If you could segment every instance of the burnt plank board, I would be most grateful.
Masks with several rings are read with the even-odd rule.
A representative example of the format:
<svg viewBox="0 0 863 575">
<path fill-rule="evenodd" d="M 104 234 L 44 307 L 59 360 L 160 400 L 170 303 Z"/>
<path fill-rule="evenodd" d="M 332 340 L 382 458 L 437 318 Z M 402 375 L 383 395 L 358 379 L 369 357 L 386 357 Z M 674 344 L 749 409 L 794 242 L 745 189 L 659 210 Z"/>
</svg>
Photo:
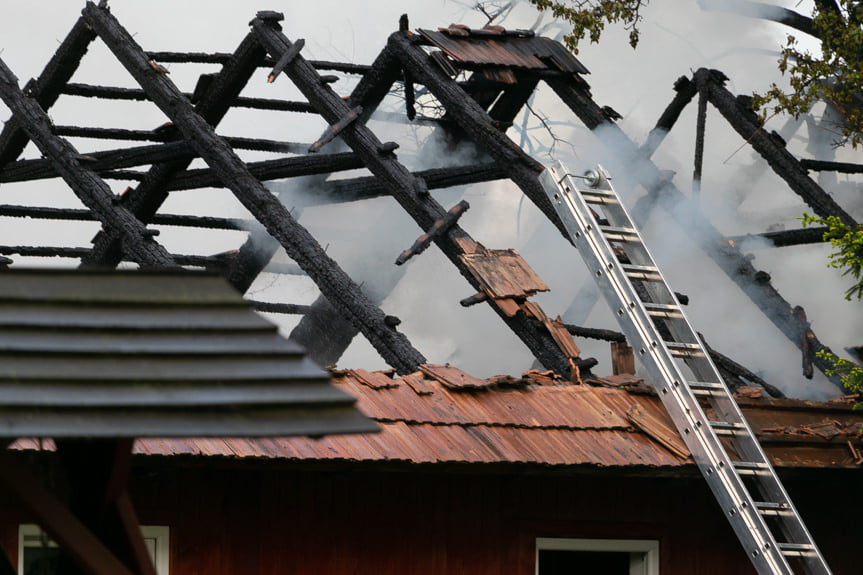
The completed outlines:
<svg viewBox="0 0 863 575">
<path fill-rule="evenodd" d="M 414 176 L 390 154 L 380 155 L 382 143 L 364 124 L 355 122 L 341 134 L 342 139 L 362 159 L 364 163 L 423 230 L 429 229 L 435 222 L 445 216 L 446 211 L 433 197 L 418 194 Z M 349 111 L 349 106 L 328 86 L 321 83 L 319 73 L 299 54 L 286 68 L 284 72 L 329 123 L 335 123 Z M 543 325 L 521 314 L 510 318 L 492 307 L 534 353 L 535 357 L 547 367 L 563 374 L 569 374 L 569 362 Z M 454 225 L 446 233 L 436 237 L 434 241 L 478 292 L 480 287 L 461 260 L 465 250 L 462 244 L 476 244 L 459 225 Z M 278 27 L 256 18 L 251 24 L 274 59 L 292 45 Z M 527 171 L 532 174 L 529 179 L 545 197 L 537 177 L 539 165 L 522 153 L 534 168 L 521 171 L 527 179 Z M 504 137 L 496 129 L 490 128 L 499 137 Z"/>
<path fill-rule="evenodd" d="M 54 135 L 51 130 L 51 121 L 35 100 L 27 97 L 18 88 L 17 79 L 4 62 L 0 59 L 0 96 L 19 121 L 24 131 L 42 153 L 54 163 L 59 173 L 83 203 L 94 212 L 104 225 L 122 239 L 123 248 L 130 257 L 144 267 L 173 267 L 177 265 L 165 249 L 154 240 L 144 225 L 128 210 L 113 203 L 114 195 L 108 185 L 93 171 L 79 162 L 80 155 L 68 142 Z"/>
<path fill-rule="evenodd" d="M 240 201 L 284 248 L 290 257 L 316 282 L 322 293 L 360 328 L 369 341 L 389 364 L 401 372 L 413 372 L 425 359 L 410 343 L 406 337 L 384 323 L 384 313 L 369 300 L 333 259 L 329 257 L 310 233 L 296 221 L 278 199 L 255 178 L 227 144 L 216 135 L 211 125 L 198 113 L 170 80 L 150 67 L 148 57 L 131 36 L 106 9 L 89 4 L 83 10 L 83 15 L 108 47 L 156 103 L 170 118 L 196 150 Z"/>
</svg>

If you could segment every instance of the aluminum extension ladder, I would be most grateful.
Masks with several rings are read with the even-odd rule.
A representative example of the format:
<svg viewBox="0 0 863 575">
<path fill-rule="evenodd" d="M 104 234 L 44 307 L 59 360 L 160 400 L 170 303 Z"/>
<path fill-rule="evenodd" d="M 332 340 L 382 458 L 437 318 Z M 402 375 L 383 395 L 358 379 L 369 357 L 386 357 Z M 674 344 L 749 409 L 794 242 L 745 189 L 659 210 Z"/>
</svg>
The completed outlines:
<svg viewBox="0 0 863 575">
<path fill-rule="evenodd" d="M 823 575 L 831 572 L 748 424 L 647 249 L 632 221 L 610 183 L 608 174 L 600 167 L 581 176 L 571 175 L 558 161 L 540 175 L 540 180 L 553 205 L 630 343 L 636 350 L 665 407 L 750 559 L 760 574 L 793 574 L 789 558 L 805 573 Z M 651 302 L 642 301 L 633 282 L 640 283 Z M 698 400 L 706 400 L 711 408 L 709 417 Z M 607 221 L 601 223 L 591 204 L 601 211 Z M 728 437 L 731 449 L 726 449 L 718 436 Z M 617 256 L 610 243 L 622 249 L 626 256 Z M 663 333 L 673 341 L 664 341 Z"/>
</svg>

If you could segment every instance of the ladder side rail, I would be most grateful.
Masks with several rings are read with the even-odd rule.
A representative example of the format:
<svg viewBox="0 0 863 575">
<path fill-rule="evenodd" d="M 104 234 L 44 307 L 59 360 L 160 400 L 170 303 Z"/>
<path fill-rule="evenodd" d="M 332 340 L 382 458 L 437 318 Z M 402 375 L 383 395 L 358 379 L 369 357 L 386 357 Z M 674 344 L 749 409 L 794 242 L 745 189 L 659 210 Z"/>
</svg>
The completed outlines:
<svg viewBox="0 0 863 575">
<path fill-rule="evenodd" d="M 556 169 L 547 170 L 540 176 L 545 187 L 570 233 L 570 237 L 594 275 L 602 293 L 618 317 L 624 332 L 632 342 L 644 342 L 639 351 L 644 365 L 655 381 L 667 382 L 658 389 L 659 394 L 699 467 L 759 572 L 768 573 L 792 573 L 773 535 L 756 507 L 755 503 L 697 400 L 686 386 L 686 379 L 662 339 L 629 280 L 623 273 L 611 248 L 574 182 L 560 164 Z M 718 382 L 726 391 L 714 405 L 721 415 L 730 415 L 731 422 L 741 424 L 749 441 L 738 442 L 742 450 L 753 457 L 747 460 L 765 464 L 772 479 L 762 483 L 773 501 L 789 505 L 795 520 L 779 522 L 792 540 L 812 544 L 817 560 L 806 562 L 813 566 L 812 572 L 830 573 L 757 441 L 703 347 L 697 362 L 691 362 L 694 374 Z M 638 234 L 620 201 L 614 206 L 602 205 L 607 216 L 620 209 L 609 222 L 612 226 L 631 228 Z M 683 314 L 683 322 L 665 322 L 678 324 L 675 330 L 684 338 L 701 347 L 700 342 Z M 658 271 L 646 247 L 638 236 L 639 263 L 650 265 Z M 662 282 L 649 282 L 666 288 L 654 292 L 660 302 L 674 297 L 659 271 Z"/>
<path fill-rule="evenodd" d="M 791 512 L 794 520 L 788 520 L 787 515 L 778 521 L 780 530 L 787 540 L 796 541 L 814 542 L 767 457 L 709 355 L 705 351 L 699 357 L 682 359 L 698 381 L 720 382 L 724 389 L 723 393 L 708 396 L 707 400 L 713 409 L 717 420 L 744 425 L 747 432 L 731 436 L 730 440 L 739 457 L 744 461 L 764 464 L 767 470 L 756 475 L 755 482 L 760 500 L 778 503 Z M 602 209 L 610 227 L 628 230 L 638 241 L 626 242 L 626 252 L 632 264 L 653 266 L 662 278 L 662 282 L 645 282 L 646 290 L 655 303 L 672 303 L 678 307 L 680 318 L 662 320 L 675 341 L 702 344 L 687 317 L 641 237 L 640 233 L 609 181 L 603 169 L 599 167 L 597 171 L 601 176 L 595 188 L 614 194 L 618 201 L 603 204 Z M 575 193 L 581 205 L 574 206 L 584 214 L 590 211 L 580 194 Z M 580 191 L 574 181 L 569 182 L 576 191 Z M 567 172 L 560 163 L 558 169 L 563 173 Z"/>
</svg>

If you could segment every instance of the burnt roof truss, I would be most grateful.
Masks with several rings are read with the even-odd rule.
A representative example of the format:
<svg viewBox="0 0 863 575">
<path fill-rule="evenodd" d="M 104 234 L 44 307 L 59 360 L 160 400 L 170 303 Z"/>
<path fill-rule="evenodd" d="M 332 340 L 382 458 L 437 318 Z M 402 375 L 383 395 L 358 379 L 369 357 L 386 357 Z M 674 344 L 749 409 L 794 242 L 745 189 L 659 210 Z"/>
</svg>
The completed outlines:
<svg viewBox="0 0 863 575">
<path fill-rule="evenodd" d="M 583 77 L 589 71 L 557 43 L 525 31 L 449 29 L 409 31 L 405 18 L 371 66 L 306 60 L 303 39 L 291 40 L 282 32 L 277 12 L 260 12 L 250 23 L 250 31 L 233 53 L 145 52 L 103 4 L 87 3 L 80 18 L 39 77 L 21 91 L 4 65 L 2 97 L 14 114 L 0 134 L 0 183 L 64 177 L 87 209 L 0 205 L 0 216 L 77 221 L 97 220 L 103 223 L 90 248 L 61 246 L 0 246 L 0 255 L 76 258 L 84 265 L 113 267 L 128 260 L 145 267 L 195 266 L 218 269 L 243 293 L 265 269 L 309 276 L 322 294 L 312 305 L 254 302 L 258 309 L 304 315 L 293 334 L 321 364 L 334 363 L 357 333 L 362 333 L 389 364 L 402 373 L 414 372 L 426 359 L 397 328 L 399 321 L 379 309 L 386 293 L 366 294 L 296 219 L 306 207 L 391 195 L 420 228 L 414 248 L 406 244 L 402 263 L 434 242 L 470 285 L 462 305 L 485 302 L 546 367 L 575 380 L 596 362 L 583 359 L 570 334 L 584 334 L 583 328 L 551 319 L 530 297 L 546 288 L 516 252 L 484 248 L 458 223 L 468 204 L 444 206 L 429 192 L 448 187 L 509 178 L 561 230 L 561 225 L 536 176 L 545 168 L 505 135 L 539 83 L 546 82 L 589 129 L 607 126 L 605 141 L 624 153 L 621 164 L 636 162 L 648 193 L 635 211 L 637 219 L 646 220 L 658 196 L 670 197 L 678 207 L 690 201 L 649 158 L 690 100 L 698 93 L 700 108 L 714 105 L 816 212 L 853 222 L 806 174 L 806 170 L 744 114 L 717 74 L 703 70 L 678 82 L 676 96 L 641 149 L 614 124 L 615 111 L 595 104 Z M 698 244 L 792 341 L 812 354 L 822 348 L 801 311 L 796 312 L 733 243 L 692 207 L 673 214 L 685 230 L 699 229 Z M 387 93 L 404 88 L 406 117 L 446 132 L 449 140 L 471 140 L 489 159 L 464 165 L 411 171 L 395 155 L 399 143 L 380 140 L 367 124 L 370 117 L 404 120 L 403 115 L 377 110 Z M 155 103 L 171 121 L 153 131 L 54 124 L 46 113 L 61 95 Z M 317 115 L 329 126 L 316 142 L 221 136 L 215 129 L 233 107 Z M 237 250 L 212 254 L 171 254 L 155 240 L 149 224 L 249 232 Z M 236 218 L 167 213 L 163 205 L 174 192 L 212 187 L 229 189 L 249 214 Z M 137 89 L 70 83 L 91 41 L 99 37 L 136 81 Z M 302 101 L 241 95 L 257 69 L 269 70 L 268 81 L 278 86 L 288 82 L 303 95 Z M 204 63 L 221 65 L 219 72 L 201 75 L 192 91 L 182 92 L 165 72 L 170 63 Z M 289 178 L 314 191 L 304 205 L 289 209 L 261 182 Z M 117 149 L 80 153 L 64 139 L 73 137 L 138 143 Z M 361 76 L 350 94 L 342 97 L 332 89 L 337 76 L 321 75 L 321 69 Z M 418 94 L 431 94 L 441 107 L 438 118 L 417 116 Z M 284 153 L 275 159 L 242 161 L 237 150 Z M 29 139 L 36 143 L 45 158 L 18 161 Z M 285 266 L 270 261 L 281 247 L 297 265 Z M 328 175 L 365 168 L 372 174 L 327 180 Z M 121 195 L 111 192 L 106 180 L 133 182 Z"/>
</svg>

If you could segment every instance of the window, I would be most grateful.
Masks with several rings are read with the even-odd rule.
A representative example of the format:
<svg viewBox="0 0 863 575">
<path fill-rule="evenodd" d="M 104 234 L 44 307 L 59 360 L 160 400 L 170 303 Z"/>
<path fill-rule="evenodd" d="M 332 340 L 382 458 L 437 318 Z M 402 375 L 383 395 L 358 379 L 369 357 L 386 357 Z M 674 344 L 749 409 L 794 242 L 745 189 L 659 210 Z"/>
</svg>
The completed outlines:
<svg viewBox="0 0 863 575">
<path fill-rule="evenodd" d="M 659 575 L 659 542 L 654 540 L 573 539 L 545 538 L 537 538 L 536 575 Z"/>
<path fill-rule="evenodd" d="M 30 524 L 19 525 L 18 566 L 18 575 L 38 575 L 55 573 L 55 569 L 59 554 L 59 549 L 56 544 L 48 538 L 38 525 Z M 169 575 L 169 526 L 141 526 L 145 544 L 156 569 L 157 575 Z"/>
</svg>

